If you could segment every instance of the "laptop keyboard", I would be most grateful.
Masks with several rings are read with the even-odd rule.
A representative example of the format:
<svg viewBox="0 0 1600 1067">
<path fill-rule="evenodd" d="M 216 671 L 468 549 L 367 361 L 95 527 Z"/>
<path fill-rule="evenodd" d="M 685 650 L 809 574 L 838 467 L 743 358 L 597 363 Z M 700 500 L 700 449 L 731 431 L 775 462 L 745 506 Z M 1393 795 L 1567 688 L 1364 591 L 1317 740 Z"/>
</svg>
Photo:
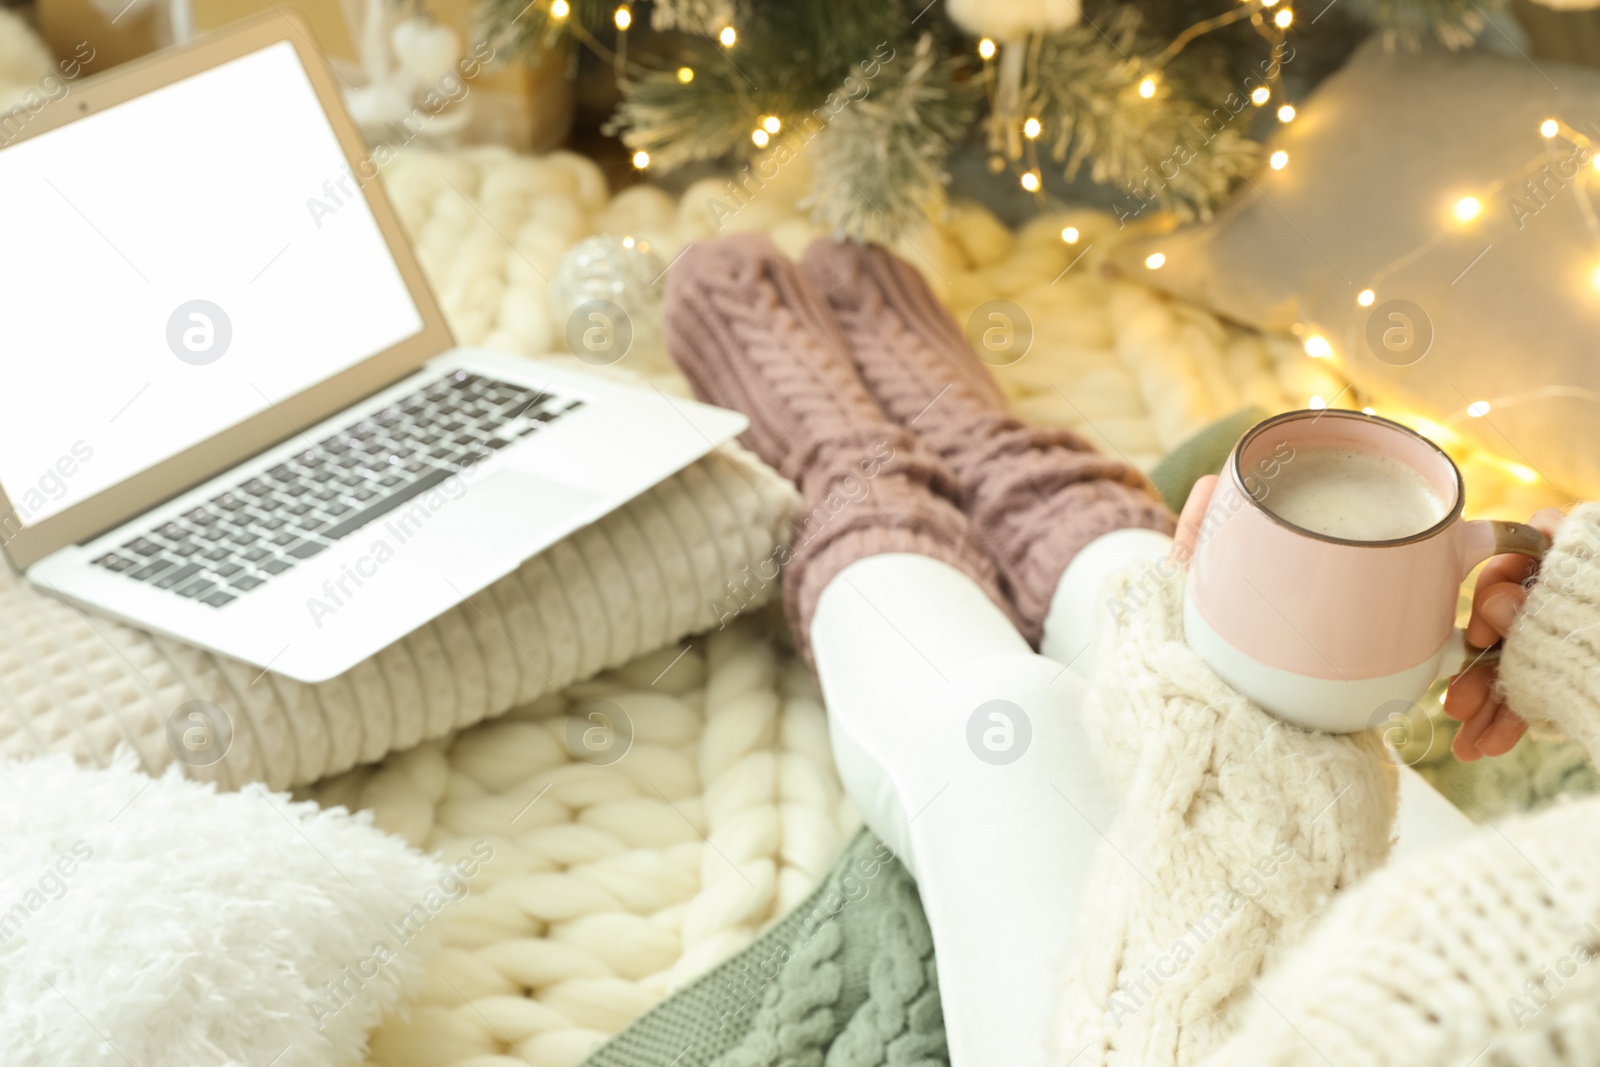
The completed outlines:
<svg viewBox="0 0 1600 1067">
<path fill-rule="evenodd" d="M 223 607 L 504 447 L 582 407 L 581 400 L 456 370 L 317 442 L 316 446 L 240 483 L 180 516 L 152 528 L 92 562 L 126 577 L 214 607 Z"/>
</svg>

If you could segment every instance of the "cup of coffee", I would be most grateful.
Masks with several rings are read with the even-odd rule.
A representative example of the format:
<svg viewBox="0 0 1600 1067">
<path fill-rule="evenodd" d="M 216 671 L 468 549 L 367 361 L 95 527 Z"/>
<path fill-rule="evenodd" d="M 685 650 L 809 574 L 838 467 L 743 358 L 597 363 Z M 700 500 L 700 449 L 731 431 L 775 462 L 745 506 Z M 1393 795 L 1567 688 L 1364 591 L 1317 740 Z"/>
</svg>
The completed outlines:
<svg viewBox="0 0 1600 1067">
<path fill-rule="evenodd" d="M 1463 521 L 1464 489 L 1459 469 L 1435 443 L 1399 424 L 1361 411 L 1293 411 L 1264 421 L 1245 434 L 1231 453 L 1202 522 L 1186 582 L 1185 639 L 1228 684 L 1276 715 L 1303 727 L 1342 734 L 1368 728 L 1376 711 L 1397 700 L 1415 701 L 1437 678 L 1455 673 L 1482 650 L 1468 649 L 1454 621 L 1460 585 L 1472 568 L 1497 552 L 1518 552 L 1538 559 L 1548 547 L 1548 538 L 1529 525 L 1495 520 Z"/>
</svg>

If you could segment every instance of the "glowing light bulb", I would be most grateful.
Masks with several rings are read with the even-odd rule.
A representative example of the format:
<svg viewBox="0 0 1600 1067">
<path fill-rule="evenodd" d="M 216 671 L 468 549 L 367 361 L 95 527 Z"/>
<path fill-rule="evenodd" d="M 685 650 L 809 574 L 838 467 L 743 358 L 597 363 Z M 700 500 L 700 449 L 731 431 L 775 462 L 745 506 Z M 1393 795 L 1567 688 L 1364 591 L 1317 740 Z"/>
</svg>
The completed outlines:
<svg viewBox="0 0 1600 1067">
<path fill-rule="evenodd" d="M 980 57 L 986 60 L 992 59 L 995 55 L 997 50 L 995 42 L 989 38 L 982 38 L 978 45 L 978 50 Z"/>
<path fill-rule="evenodd" d="M 1280 1 L 1278 0 L 1261 0 L 1263 8 L 1270 8 Z"/>
<path fill-rule="evenodd" d="M 635 152 L 632 158 L 632 163 L 635 168 L 642 170 L 647 168 L 650 163 L 650 157 L 647 151 L 640 150 Z"/>
<path fill-rule="evenodd" d="M 1149 255 L 1145 260 L 1145 266 L 1149 269 L 1154 270 L 1159 269 L 1165 264 L 1166 260 L 1164 253 L 1156 252 Z"/>
<path fill-rule="evenodd" d="M 1028 171 L 1023 174 L 1020 179 L 1022 187 L 1029 192 L 1035 192 L 1040 188 L 1041 184 L 1039 176 L 1036 172 Z"/>
<path fill-rule="evenodd" d="M 1030 139 L 1038 138 L 1042 130 L 1042 125 L 1039 119 L 1035 117 L 1030 117 L 1025 120 L 1023 127 L 1023 131 L 1025 136 Z"/>
<path fill-rule="evenodd" d="M 1288 153 L 1282 150 L 1278 150 L 1273 152 L 1269 158 L 1269 164 L 1272 169 L 1277 170 L 1282 170 L 1288 164 Z"/>
<path fill-rule="evenodd" d="M 1364 414 L 1371 415 L 1375 415 L 1375 408 L 1368 406 L 1361 409 Z"/>
<path fill-rule="evenodd" d="M 770 134 L 777 134 L 781 128 L 781 120 L 776 116 L 766 116 L 761 120 L 761 124 L 764 130 Z"/>
<path fill-rule="evenodd" d="M 1457 219 L 1464 222 L 1475 218 L 1482 212 L 1482 203 L 1475 197 L 1467 196 L 1457 201 L 1454 207 L 1454 213 Z"/>
<path fill-rule="evenodd" d="M 1554 119 L 1546 119 L 1540 125 L 1539 130 L 1542 136 L 1548 139 L 1555 137 L 1559 130 L 1559 123 Z"/>
<path fill-rule="evenodd" d="M 1515 463 L 1506 463 L 1506 469 L 1511 475 L 1526 484 L 1536 483 L 1540 477 L 1537 472 L 1526 466 Z"/>
<path fill-rule="evenodd" d="M 770 137 L 764 129 L 758 128 L 751 133 L 751 138 L 755 145 L 760 148 L 766 147 L 770 141 Z"/>
<path fill-rule="evenodd" d="M 631 235 L 627 235 L 622 239 L 622 243 L 625 248 L 632 249 L 636 246 L 636 241 Z"/>
<path fill-rule="evenodd" d="M 1296 116 L 1296 110 L 1292 105 L 1284 104 L 1278 109 L 1277 114 L 1278 119 L 1284 123 L 1292 122 Z"/>
<path fill-rule="evenodd" d="M 1593 271 L 1591 275 L 1591 281 L 1596 289 L 1600 289 L 1600 266 L 1597 266 Z"/>
<path fill-rule="evenodd" d="M 1367 288 L 1358 293 L 1357 300 L 1358 305 L 1364 307 L 1370 307 L 1375 301 L 1375 294 L 1374 290 Z"/>
<path fill-rule="evenodd" d="M 618 7 L 614 13 L 614 21 L 617 28 L 624 31 L 630 27 L 632 19 L 631 12 L 627 7 Z"/>
<path fill-rule="evenodd" d="M 551 16 L 558 20 L 565 19 L 570 12 L 570 6 L 567 0 L 553 0 L 550 10 Z"/>
<path fill-rule="evenodd" d="M 1061 231 L 1061 237 L 1064 242 L 1070 244 L 1075 244 L 1080 238 L 1080 232 L 1076 227 L 1068 226 Z"/>
<path fill-rule="evenodd" d="M 1263 106 L 1269 101 L 1271 94 L 1270 88 L 1266 86 L 1260 86 L 1251 92 L 1250 99 L 1255 106 Z"/>
<path fill-rule="evenodd" d="M 1288 8 L 1284 8 L 1277 13 L 1274 17 L 1274 22 L 1280 29 L 1286 29 L 1292 24 L 1294 16 L 1292 10 Z"/>
<path fill-rule="evenodd" d="M 1139 95 L 1143 98 L 1148 99 L 1154 96 L 1156 91 L 1156 84 L 1154 79 L 1150 77 L 1145 77 L 1139 84 L 1138 89 Z"/>
<path fill-rule="evenodd" d="M 1325 337 L 1319 334 L 1313 334 L 1304 341 L 1304 349 L 1309 357 L 1321 359 L 1331 358 L 1333 354 L 1332 346 Z"/>
<path fill-rule="evenodd" d="M 718 37 L 719 41 L 723 47 L 728 48 L 733 47 L 737 40 L 737 31 L 730 25 L 722 28 Z"/>
<path fill-rule="evenodd" d="M 695 74 L 692 68 L 685 66 L 679 68 L 677 72 L 677 80 L 682 84 L 687 84 L 693 81 Z"/>
<path fill-rule="evenodd" d="M 1328 403 L 1322 396 L 1314 395 L 1309 398 L 1308 407 L 1313 410 L 1322 410 L 1327 408 Z"/>
<path fill-rule="evenodd" d="M 1471 403 L 1467 408 L 1467 414 L 1471 417 L 1478 418 L 1487 415 L 1491 409 L 1489 402 L 1481 400 Z"/>
</svg>

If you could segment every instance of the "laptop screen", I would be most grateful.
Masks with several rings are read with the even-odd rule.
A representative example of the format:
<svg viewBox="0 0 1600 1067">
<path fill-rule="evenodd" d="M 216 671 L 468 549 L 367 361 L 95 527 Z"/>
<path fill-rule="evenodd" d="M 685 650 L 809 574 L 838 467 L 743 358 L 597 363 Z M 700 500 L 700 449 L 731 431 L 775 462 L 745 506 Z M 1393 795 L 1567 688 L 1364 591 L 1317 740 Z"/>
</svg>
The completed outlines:
<svg viewBox="0 0 1600 1067">
<path fill-rule="evenodd" d="M 23 526 L 36 524 L 422 331 L 425 326 L 367 203 L 351 169 L 292 45 L 286 40 L 0 150 L 0 361 L 0 481 Z"/>
</svg>

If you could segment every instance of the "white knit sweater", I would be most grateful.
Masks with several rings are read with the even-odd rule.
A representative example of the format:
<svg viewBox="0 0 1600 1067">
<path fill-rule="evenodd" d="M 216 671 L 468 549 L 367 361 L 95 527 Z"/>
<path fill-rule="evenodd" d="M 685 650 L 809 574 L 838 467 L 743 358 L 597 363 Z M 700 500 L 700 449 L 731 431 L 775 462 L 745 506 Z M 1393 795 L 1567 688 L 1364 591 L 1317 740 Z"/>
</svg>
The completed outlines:
<svg viewBox="0 0 1600 1067">
<path fill-rule="evenodd" d="M 1079 951 L 1067 975 L 1058 1061 L 1078 1067 L 1175 1067 L 1197 1063 L 1238 1028 L 1253 996 L 1250 983 L 1303 936 L 1330 898 L 1384 862 L 1396 807 L 1397 772 L 1372 734 L 1336 735 L 1306 731 L 1282 722 L 1230 689 L 1182 640 L 1182 572 L 1175 572 L 1144 605 L 1116 622 L 1104 639 L 1095 683 L 1083 709 L 1098 760 L 1123 798 L 1120 822 L 1110 830 L 1085 895 Z M 1112 583 L 1137 579 L 1127 571 Z"/>
<path fill-rule="evenodd" d="M 1600 797 L 1495 824 L 1458 845 L 1436 849 L 1387 867 L 1337 899 L 1308 939 L 1252 990 L 1253 1003 L 1243 1025 L 1206 1063 L 1208 1067 L 1319 1064 L 1409 1067 L 1575 1067 L 1600 1063 L 1600 868 Z M 1585 504 L 1566 519 L 1503 654 L 1500 684 L 1511 706 L 1536 723 L 1558 728 L 1600 757 L 1600 504 Z"/>
</svg>

